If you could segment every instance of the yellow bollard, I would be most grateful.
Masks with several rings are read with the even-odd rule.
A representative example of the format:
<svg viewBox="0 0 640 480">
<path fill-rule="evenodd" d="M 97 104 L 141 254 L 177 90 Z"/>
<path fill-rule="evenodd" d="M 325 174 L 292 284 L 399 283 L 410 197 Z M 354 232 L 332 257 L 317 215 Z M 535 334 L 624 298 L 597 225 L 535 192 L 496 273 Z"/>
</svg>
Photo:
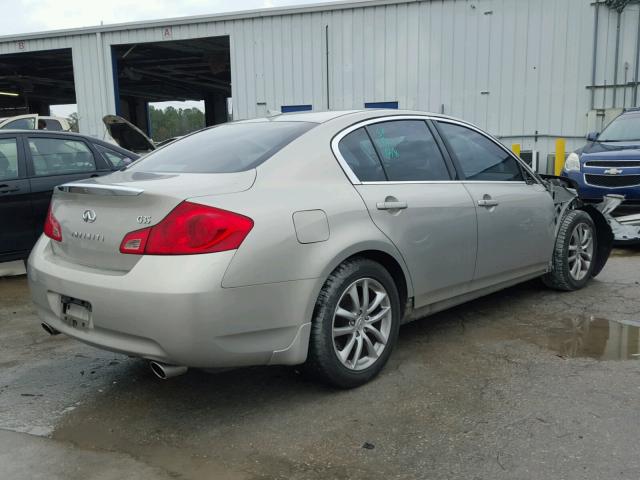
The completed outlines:
<svg viewBox="0 0 640 480">
<path fill-rule="evenodd" d="M 512 144 L 512 151 L 516 156 L 520 157 L 521 155 L 521 145 L 516 143 L 514 144 Z"/>
<path fill-rule="evenodd" d="M 554 167 L 554 171 L 556 176 L 560 176 L 562 170 L 564 166 L 565 160 L 566 142 L 564 138 L 560 138 L 556 140 L 556 147 Z"/>
</svg>

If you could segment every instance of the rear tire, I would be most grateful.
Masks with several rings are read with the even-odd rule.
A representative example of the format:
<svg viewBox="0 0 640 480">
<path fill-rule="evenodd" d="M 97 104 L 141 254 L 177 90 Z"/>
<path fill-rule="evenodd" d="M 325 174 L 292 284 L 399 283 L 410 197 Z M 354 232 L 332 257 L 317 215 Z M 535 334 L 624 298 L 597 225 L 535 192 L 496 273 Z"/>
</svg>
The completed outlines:
<svg viewBox="0 0 640 480">
<path fill-rule="evenodd" d="M 553 270 L 542 278 L 545 285 L 556 290 L 573 291 L 584 287 L 592 277 L 596 262 L 597 248 L 597 239 L 595 225 L 590 215 L 580 210 L 572 210 L 562 219 L 555 245 L 553 257 Z"/>
<path fill-rule="evenodd" d="M 353 388 L 368 382 L 380 372 L 388 360 L 397 339 L 401 312 L 398 290 L 392 277 L 386 269 L 376 262 L 365 258 L 356 258 L 345 262 L 335 269 L 325 283 L 317 300 L 311 332 L 308 358 L 304 368 L 324 382 L 339 388 Z"/>
</svg>

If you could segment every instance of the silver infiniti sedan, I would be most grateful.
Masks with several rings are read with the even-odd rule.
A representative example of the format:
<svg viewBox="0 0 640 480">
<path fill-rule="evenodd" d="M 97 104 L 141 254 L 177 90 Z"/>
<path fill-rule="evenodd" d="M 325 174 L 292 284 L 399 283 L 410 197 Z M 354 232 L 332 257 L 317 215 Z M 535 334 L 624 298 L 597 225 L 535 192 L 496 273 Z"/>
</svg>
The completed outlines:
<svg viewBox="0 0 640 480">
<path fill-rule="evenodd" d="M 570 186 L 555 178 L 541 178 L 496 140 L 468 123 L 439 115 L 405 111 L 370 110 L 362 111 L 293 114 L 221 125 L 187 136 L 108 176 L 56 187 L 43 234 L 30 256 L 28 270 L 32 296 L 45 329 L 52 334 L 62 333 L 100 348 L 148 359 L 154 372 L 163 379 L 185 372 L 188 367 L 203 368 L 303 364 L 320 379 L 340 387 L 354 387 L 371 379 L 381 370 L 391 354 L 400 324 L 536 277 L 557 290 L 580 289 L 605 266 L 611 247 L 612 233 L 599 209 L 580 203 Z"/>
</svg>

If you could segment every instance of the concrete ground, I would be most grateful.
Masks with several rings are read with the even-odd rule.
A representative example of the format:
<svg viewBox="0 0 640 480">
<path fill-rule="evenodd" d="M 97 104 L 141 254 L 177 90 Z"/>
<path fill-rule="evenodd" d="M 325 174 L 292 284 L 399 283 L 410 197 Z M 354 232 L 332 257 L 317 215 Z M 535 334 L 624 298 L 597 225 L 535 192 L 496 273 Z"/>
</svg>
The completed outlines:
<svg viewBox="0 0 640 480">
<path fill-rule="evenodd" d="M 195 371 L 166 382 L 153 378 L 145 362 L 97 350 L 63 337 L 49 337 L 43 332 L 31 306 L 25 276 L 0 277 L 0 478 L 12 479 L 333 479 L 636 479 L 640 477 L 640 250 L 617 250 L 602 275 L 581 292 L 553 293 L 534 281 L 402 327 L 397 349 L 382 374 L 374 382 L 353 391 L 335 391 L 311 382 L 293 368 L 252 368 L 213 374 Z"/>
</svg>

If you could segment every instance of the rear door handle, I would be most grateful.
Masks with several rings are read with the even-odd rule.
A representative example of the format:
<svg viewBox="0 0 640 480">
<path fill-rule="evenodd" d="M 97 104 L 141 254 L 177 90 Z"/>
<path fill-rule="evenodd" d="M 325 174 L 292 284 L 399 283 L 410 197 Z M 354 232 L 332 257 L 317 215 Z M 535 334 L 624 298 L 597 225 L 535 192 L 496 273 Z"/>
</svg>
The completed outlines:
<svg viewBox="0 0 640 480">
<path fill-rule="evenodd" d="M 380 202 L 376 204 L 377 209 L 380 210 L 400 210 L 408 208 L 407 202 L 399 201 L 386 201 L 384 202 Z"/>
<path fill-rule="evenodd" d="M 482 199 L 477 202 L 479 206 L 486 207 L 494 207 L 499 205 L 499 202 L 495 200 L 491 199 Z"/>
<path fill-rule="evenodd" d="M 20 190 L 20 188 L 16 188 L 18 187 L 14 188 L 4 189 L 0 190 L 0 194 L 6 194 L 16 192 Z"/>
</svg>

